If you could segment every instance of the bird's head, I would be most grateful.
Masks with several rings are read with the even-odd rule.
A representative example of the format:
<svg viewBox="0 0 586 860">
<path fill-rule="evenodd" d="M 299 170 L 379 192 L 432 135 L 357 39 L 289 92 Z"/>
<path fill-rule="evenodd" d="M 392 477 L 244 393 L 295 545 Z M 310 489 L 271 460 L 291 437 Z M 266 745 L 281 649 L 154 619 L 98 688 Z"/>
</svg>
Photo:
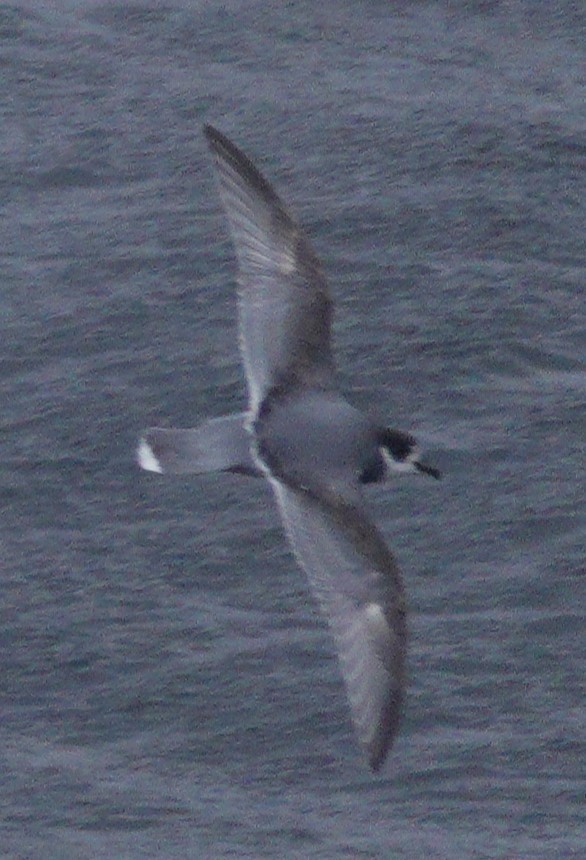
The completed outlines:
<svg viewBox="0 0 586 860">
<path fill-rule="evenodd" d="M 423 462 L 420 458 L 420 452 L 415 439 L 411 434 L 387 428 L 381 432 L 380 439 L 381 450 L 388 470 L 395 472 L 417 472 L 428 475 L 436 479 L 441 477 L 440 471 L 434 467 Z"/>
</svg>

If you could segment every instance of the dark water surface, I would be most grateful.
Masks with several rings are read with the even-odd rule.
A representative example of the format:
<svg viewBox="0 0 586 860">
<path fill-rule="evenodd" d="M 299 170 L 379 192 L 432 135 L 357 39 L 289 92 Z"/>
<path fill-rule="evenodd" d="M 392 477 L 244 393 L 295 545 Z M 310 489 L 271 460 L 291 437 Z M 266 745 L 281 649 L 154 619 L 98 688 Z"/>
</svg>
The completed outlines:
<svg viewBox="0 0 586 860">
<path fill-rule="evenodd" d="M 4 858 L 568 858 L 585 856 L 585 436 L 586 12 L 579 2 L 204 2 L 29 2 L 0 5 L 0 214 L 1 222 L 0 385 L 0 856 Z M 403 729 L 381 775 L 372 777 L 354 740 L 332 643 L 284 540 L 266 486 L 232 476 L 168 480 L 137 471 L 132 454 L 140 428 L 158 422 L 185 426 L 244 406 L 244 389 L 235 336 L 234 261 L 200 127 L 212 121 L 253 155 L 306 224 L 330 274 L 337 305 L 336 338 L 342 383 L 354 401 L 419 434 L 446 475 L 442 483 L 407 478 L 370 492 L 376 516 L 403 569 L 410 602 L 410 689 Z"/>
</svg>

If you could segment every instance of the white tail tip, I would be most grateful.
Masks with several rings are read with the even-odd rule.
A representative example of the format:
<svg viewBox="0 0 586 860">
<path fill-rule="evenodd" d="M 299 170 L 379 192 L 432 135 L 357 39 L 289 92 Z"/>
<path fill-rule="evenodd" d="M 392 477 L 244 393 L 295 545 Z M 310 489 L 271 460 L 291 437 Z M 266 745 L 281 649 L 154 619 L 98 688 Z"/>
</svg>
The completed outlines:
<svg viewBox="0 0 586 860">
<path fill-rule="evenodd" d="M 140 441 L 137 451 L 137 460 L 140 467 L 145 470 L 162 474 L 163 470 L 151 447 L 149 445 L 143 437 Z"/>
</svg>

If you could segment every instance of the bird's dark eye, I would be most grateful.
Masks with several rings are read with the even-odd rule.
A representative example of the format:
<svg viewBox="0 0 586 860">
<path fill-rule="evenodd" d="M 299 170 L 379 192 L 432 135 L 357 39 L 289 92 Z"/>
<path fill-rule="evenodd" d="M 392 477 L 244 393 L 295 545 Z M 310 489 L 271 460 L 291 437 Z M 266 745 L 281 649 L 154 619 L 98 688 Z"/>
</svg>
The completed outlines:
<svg viewBox="0 0 586 860">
<path fill-rule="evenodd" d="M 409 434 L 399 431 L 388 429 L 384 431 L 381 441 L 381 444 L 388 449 L 393 458 L 401 462 L 405 461 L 416 446 L 415 439 Z"/>
</svg>

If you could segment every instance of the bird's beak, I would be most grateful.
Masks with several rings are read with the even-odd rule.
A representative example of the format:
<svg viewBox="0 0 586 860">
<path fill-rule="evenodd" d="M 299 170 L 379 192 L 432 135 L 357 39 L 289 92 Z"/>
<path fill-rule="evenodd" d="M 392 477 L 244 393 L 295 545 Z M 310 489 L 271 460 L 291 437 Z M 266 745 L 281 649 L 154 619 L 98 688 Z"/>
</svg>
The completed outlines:
<svg viewBox="0 0 586 860">
<path fill-rule="evenodd" d="M 422 473 L 429 475 L 434 478 L 439 480 L 441 477 L 441 472 L 437 469 L 429 465 L 422 463 L 419 461 L 415 461 L 414 465 L 417 470 Z"/>
</svg>

